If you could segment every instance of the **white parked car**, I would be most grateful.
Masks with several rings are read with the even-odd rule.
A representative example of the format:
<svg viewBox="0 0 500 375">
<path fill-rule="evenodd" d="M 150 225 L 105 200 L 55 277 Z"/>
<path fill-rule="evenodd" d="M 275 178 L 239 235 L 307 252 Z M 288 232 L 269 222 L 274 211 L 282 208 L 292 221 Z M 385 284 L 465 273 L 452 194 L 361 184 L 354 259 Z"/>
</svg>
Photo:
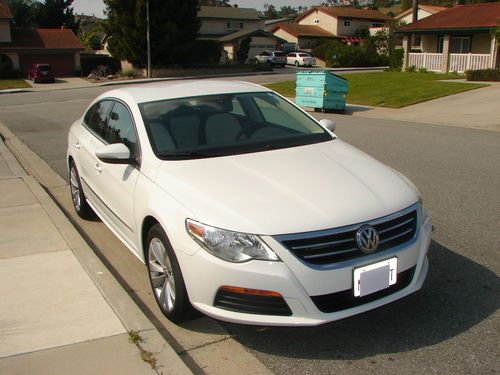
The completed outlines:
<svg viewBox="0 0 500 375">
<path fill-rule="evenodd" d="M 311 67 L 317 64 L 315 58 L 310 55 L 306 53 L 300 52 L 292 52 L 287 55 L 287 64 L 290 65 L 295 65 L 296 67 L 303 66 L 309 66 Z"/>
<path fill-rule="evenodd" d="M 424 209 L 417 189 L 407 178 L 339 139 L 333 132 L 334 122 L 327 120 L 318 121 L 273 91 L 250 83 L 201 80 L 128 87 L 106 92 L 95 100 L 69 130 L 67 158 L 72 198 L 77 213 L 84 218 L 96 213 L 136 256 L 145 262 L 154 295 L 163 313 L 174 322 L 185 319 L 193 307 L 211 317 L 233 322 L 264 325 L 317 325 L 361 313 L 397 300 L 421 288 L 428 270 L 427 252 L 430 240 L 431 219 Z"/>
</svg>

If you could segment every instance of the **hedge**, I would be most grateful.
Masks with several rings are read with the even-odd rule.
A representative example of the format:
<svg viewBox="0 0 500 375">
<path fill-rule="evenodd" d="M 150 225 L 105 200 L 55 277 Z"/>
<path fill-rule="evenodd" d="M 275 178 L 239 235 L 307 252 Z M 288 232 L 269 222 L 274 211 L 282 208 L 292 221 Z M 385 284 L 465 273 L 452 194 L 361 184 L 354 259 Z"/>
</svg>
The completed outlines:
<svg viewBox="0 0 500 375">
<path fill-rule="evenodd" d="M 23 78 L 23 75 L 21 71 L 19 70 L 0 70 L 0 79 L 16 79 Z"/>
<path fill-rule="evenodd" d="M 495 69 L 473 70 L 469 70 L 465 72 L 468 81 L 500 81 L 500 68 Z"/>
</svg>

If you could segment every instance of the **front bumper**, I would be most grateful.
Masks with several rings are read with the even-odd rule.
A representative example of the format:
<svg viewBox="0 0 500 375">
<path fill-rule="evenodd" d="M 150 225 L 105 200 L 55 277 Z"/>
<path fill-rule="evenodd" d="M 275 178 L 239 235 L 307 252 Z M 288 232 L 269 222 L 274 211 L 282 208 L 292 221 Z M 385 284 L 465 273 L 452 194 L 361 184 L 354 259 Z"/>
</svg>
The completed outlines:
<svg viewBox="0 0 500 375">
<path fill-rule="evenodd" d="M 284 261 L 278 262 L 250 261 L 246 263 L 236 264 L 223 261 L 201 249 L 191 256 L 178 251 L 178 256 L 190 300 L 194 307 L 210 317 L 236 323 L 274 326 L 314 326 L 338 320 L 374 309 L 397 300 L 417 291 L 421 288 L 428 271 L 427 251 L 430 243 L 432 226 L 430 216 L 424 214 L 415 240 L 389 255 L 398 257 L 398 274 L 411 270 L 411 276 L 404 288 L 396 288 L 394 292 L 363 304 L 333 312 L 322 312 L 310 297 L 344 291 L 352 288 L 352 266 L 320 270 L 309 267 L 298 260 L 286 249 L 271 237 L 261 237 Z M 218 289 L 223 285 L 227 285 L 278 292 L 282 295 L 291 311 L 291 316 L 264 315 L 231 311 L 213 306 Z M 386 259 L 389 253 L 385 252 L 378 255 L 373 254 L 368 260 L 363 258 L 357 259 L 354 267 Z"/>
</svg>

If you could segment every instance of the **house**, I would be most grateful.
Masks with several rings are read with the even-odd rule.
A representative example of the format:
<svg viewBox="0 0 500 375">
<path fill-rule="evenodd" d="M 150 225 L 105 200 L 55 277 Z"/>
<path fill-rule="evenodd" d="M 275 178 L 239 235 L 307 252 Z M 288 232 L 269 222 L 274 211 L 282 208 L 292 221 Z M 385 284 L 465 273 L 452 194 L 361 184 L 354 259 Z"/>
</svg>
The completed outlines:
<svg viewBox="0 0 500 375">
<path fill-rule="evenodd" d="M 330 32 L 318 26 L 312 25 L 288 24 L 284 23 L 280 23 L 271 28 L 270 32 L 279 37 L 285 40 L 290 44 L 294 46 L 296 50 L 303 50 L 311 48 L 321 39 L 333 39 L 337 37 Z"/>
<path fill-rule="evenodd" d="M 301 14 L 295 21 L 300 25 L 307 25 L 319 27 L 333 35 L 341 38 L 346 44 L 359 43 L 362 39 L 355 37 L 356 33 L 360 28 L 367 27 L 382 27 L 392 18 L 376 10 L 366 9 L 361 9 L 346 7 L 330 7 L 316 6 Z"/>
<path fill-rule="evenodd" d="M 265 20 L 257 10 L 252 8 L 226 7 L 201 6 L 198 12 L 198 17 L 201 21 L 200 34 L 199 39 L 220 41 L 223 45 L 225 56 L 232 61 L 236 61 L 235 57 L 236 51 L 242 40 L 246 38 L 250 38 L 250 49 L 248 55 L 248 60 L 252 60 L 256 55 L 265 50 L 273 50 L 278 49 L 285 40 L 266 31 L 265 30 Z"/>
<path fill-rule="evenodd" d="M 403 40 L 404 56 L 403 69 L 413 66 L 433 71 L 445 72 L 452 71 L 461 72 L 471 69 L 482 69 L 498 67 L 499 60 L 498 43 L 495 32 L 499 25 L 500 15 L 500 2 L 490 3 L 459 5 L 445 10 L 410 24 L 401 27 L 399 32 L 403 34 Z M 408 44 L 411 35 L 421 35 L 421 52 L 413 52 Z"/>
<path fill-rule="evenodd" d="M 417 20 L 425 18 L 442 11 L 448 9 L 447 7 L 436 6 L 432 5 L 424 5 L 418 4 Z M 408 24 L 413 22 L 413 8 L 410 8 L 394 16 L 394 19 L 402 25 L 404 24 Z"/>
<path fill-rule="evenodd" d="M 50 63 L 56 76 L 74 76 L 80 69 L 80 52 L 84 49 L 75 34 L 69 29 L 19 29 L 11 28 L 11 22 L 13 18 L 9 8 L 5 2 L 0 0 L 0 71 L 19 71 L 26 76 L 33 63 Z"/>
</svg>

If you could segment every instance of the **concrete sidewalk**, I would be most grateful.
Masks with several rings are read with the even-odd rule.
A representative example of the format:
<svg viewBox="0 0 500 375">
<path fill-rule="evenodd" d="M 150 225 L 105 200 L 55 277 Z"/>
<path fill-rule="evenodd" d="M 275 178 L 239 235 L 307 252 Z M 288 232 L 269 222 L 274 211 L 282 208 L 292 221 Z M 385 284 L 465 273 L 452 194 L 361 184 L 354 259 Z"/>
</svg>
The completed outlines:
<svg viewBox="0 0 500 375">
<path fill-rule="evenodd" d="M 36 180 L 25 172 L 0 138 L 0 374 L 191 374 L 189 369 L 120 286 Z M 136 331 L 142 340 L 138 346 L 129 342 L 129 331 Z M 155 367 L 149 364 L 156 361 Z"/>
<path fill-rule="evenodd" d="M 398 109 L 362 106 L 350 106 L 350 113 L 354 116 L 415 122 L 439 125 L 459 127 L 480 129 L 492 131 L 500 131 L 500 82 L 487 82 L 490 86 L 460 93 L 416 104 Z"/>
</svg>

